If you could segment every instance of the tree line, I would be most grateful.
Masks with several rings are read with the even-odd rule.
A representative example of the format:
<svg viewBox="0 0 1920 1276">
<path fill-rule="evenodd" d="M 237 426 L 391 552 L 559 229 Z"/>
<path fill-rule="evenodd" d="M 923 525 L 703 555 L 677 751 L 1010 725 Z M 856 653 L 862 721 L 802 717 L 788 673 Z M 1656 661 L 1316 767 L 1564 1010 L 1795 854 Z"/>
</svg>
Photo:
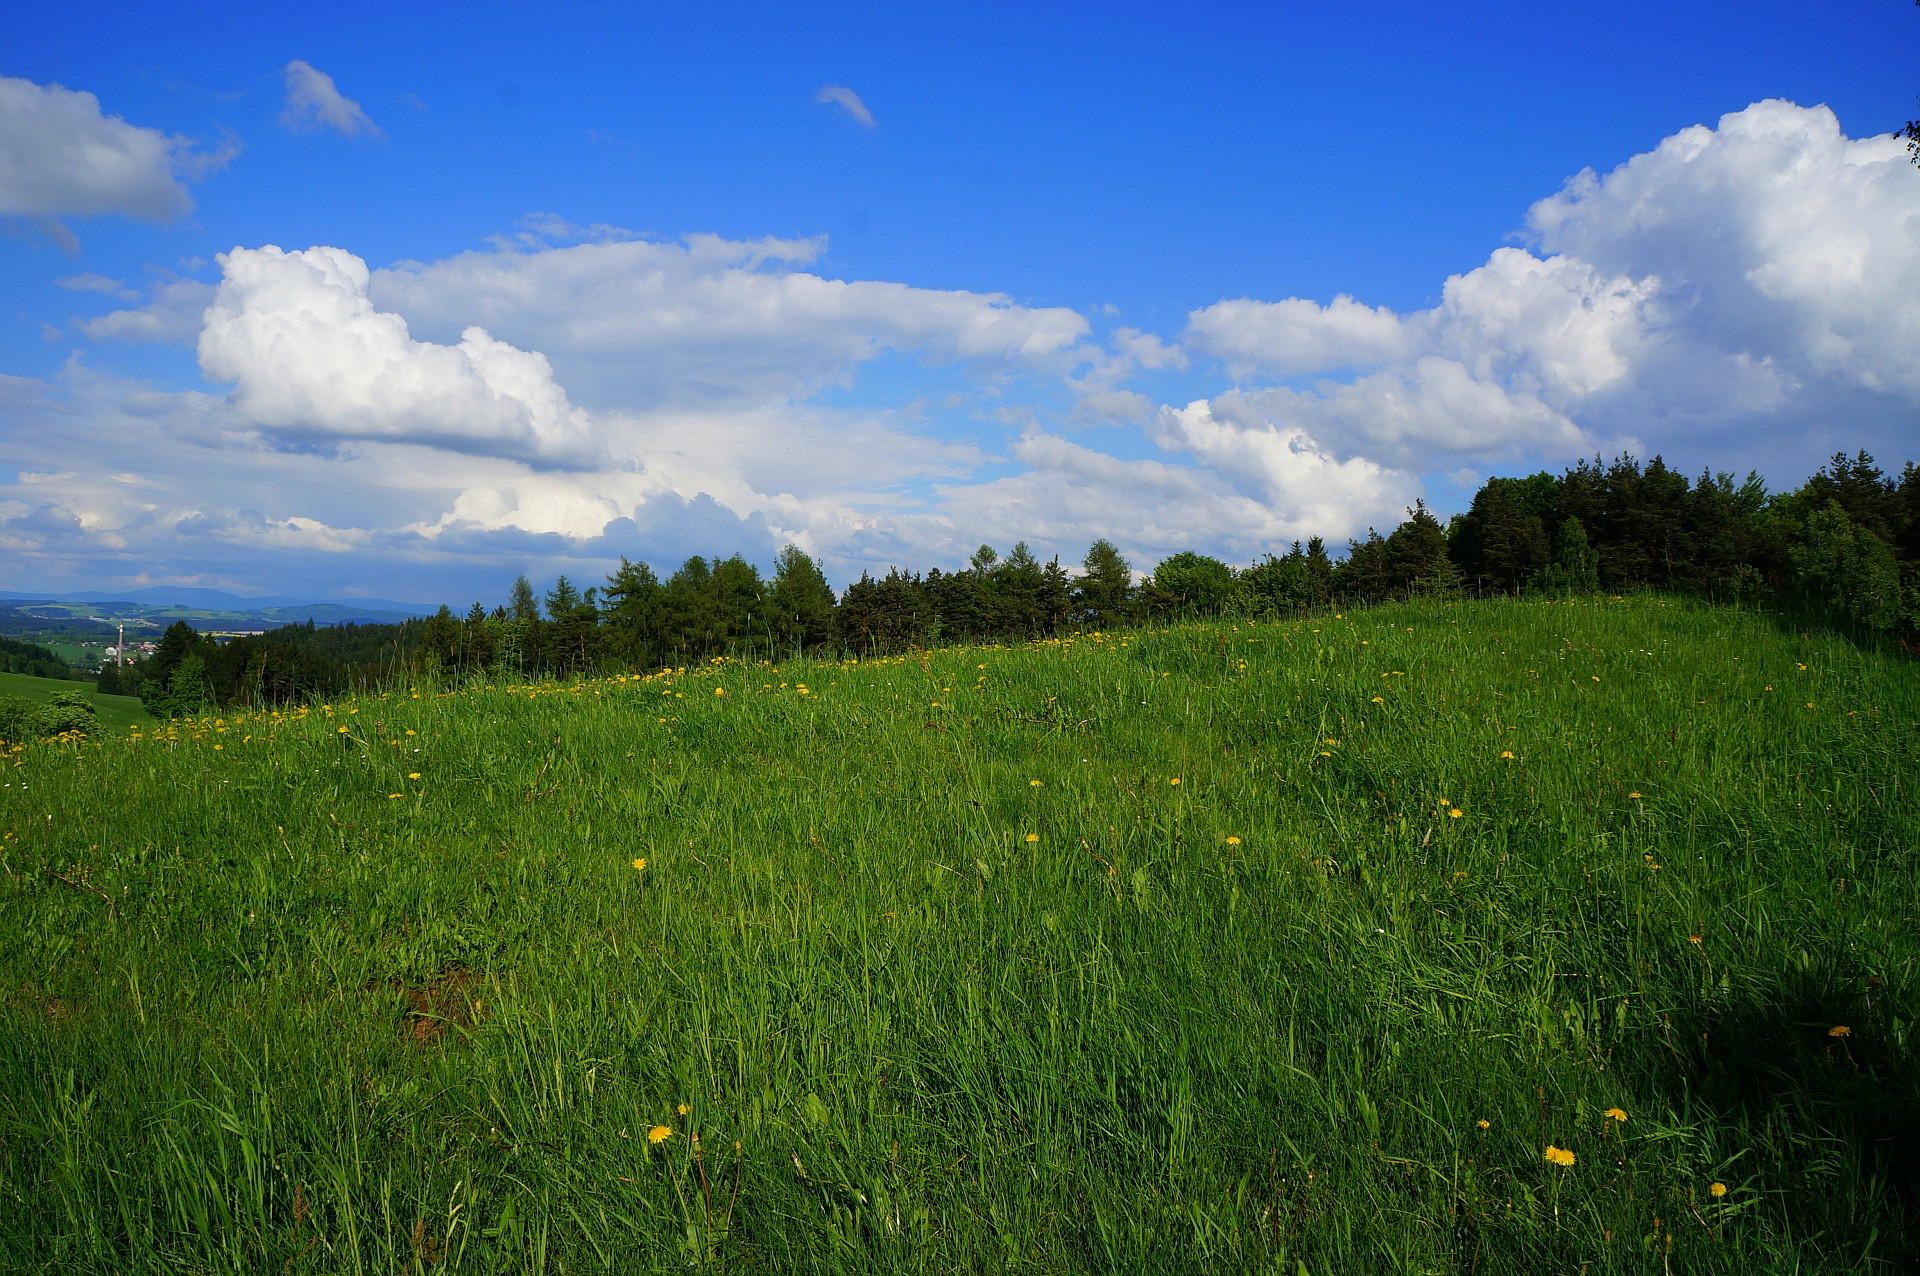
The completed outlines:
<svg viewBox="0 0 1920 1276">
<path fill-rule="evenodd" d="M 76 673 L 57 653 L 46 647 L 35 643 L 0 637 L 0 672 L 12 673 L 44 678 L 65 679 L 78 677 Z"/>
<path fill-rule="evenodd" d="M 663 581 L 647 563 L 625 560 L 602 585 L 581 588 L 564 575 L 542 596 L 523 575 L 513 584 L 507 604 L 390 625 L 294 626 L 218 646 L 179 622 L 138 670 L 139 694 L 162 715 L 233 703 L 281 703 L 419 676 L 563 676 L 595 669 L 677 667 L 721 654 L 772 656 L 827 650 L 869 655 L 953 642 L 1011 641 L 1195 615 L 1279 616 L 1416 595 L 1581 594 L 1648 588 L 1720 598 L 1771 599 L 1867 631 L 1913 636 L 1920 627 L 1920 468 L 1909 462 L 1895 478 L 1864 452 L 1838 455 L 1796 490 L 1772 495 L 1758 474 L 1703 473 L 1691 481 L 1658 458 L 1581 461 L 1562 473 L 1488 479 L 1465 512 L 1443 524 L 1420 502 L 1392 532 L 1351 540 L 1337 559 L 1317 536 L 1237 569 L 1207 554 L 1177 552 L 1141 578 L 1112 542 L 1096 540 L 1073 572 L 1019 544 L 1004 556 L 984 545 L 958 570 L 868 572 L 837 595 L 812 557 L 792 544 L 781 551 L 770 578 L 741 556 L 689 559 Z"/>
</svg>

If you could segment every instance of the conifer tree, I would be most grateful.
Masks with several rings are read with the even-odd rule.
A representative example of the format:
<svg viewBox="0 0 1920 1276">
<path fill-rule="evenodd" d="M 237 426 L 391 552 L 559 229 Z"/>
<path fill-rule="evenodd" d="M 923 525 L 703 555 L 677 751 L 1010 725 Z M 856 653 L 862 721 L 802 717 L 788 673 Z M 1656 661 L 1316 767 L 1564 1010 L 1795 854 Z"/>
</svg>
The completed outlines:
<svg viewBox="0 0 1920 1276">
<path fill-rule="evenodd" d="M 1083 573 L 1073 585 L 1073 600 L 1080 620 L 1097 629 L 1120 625 L 1130 614 L 1135 590 L 1130 565 L 1111 542 L 1103 538 L 1093 543 L 1083 560 Z"/>
<path fill-rule="evenodd" d="M 830 641 L 833 636 L 835 597 L 822 572 L 813 559 L 793 544 L 783 548 L 776 562 L 775 576 L 767 595 L 767 620 L 777 646 L 785 650 L 806 650 Z"/>
<path fill-rule="evenodd" d="M 643 562 L 631 562 L 623 556 L 620 567 L 610 576 L 601 597 L 606 646 L 610 655 L 632 667 L 652 666 L 664 659 L 663 622 L 663 589 L 651 567 Z"/>
</svg>

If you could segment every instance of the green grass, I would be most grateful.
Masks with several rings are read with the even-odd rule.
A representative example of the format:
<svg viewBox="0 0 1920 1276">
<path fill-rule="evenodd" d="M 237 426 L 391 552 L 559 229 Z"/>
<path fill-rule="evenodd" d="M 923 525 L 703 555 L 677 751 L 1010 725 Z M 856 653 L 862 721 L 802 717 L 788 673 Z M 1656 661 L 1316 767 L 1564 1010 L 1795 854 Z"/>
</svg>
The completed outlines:
<svg viewBox="0 0 1920 1276">
<path fill-rule="evenodd" d="M 47 702 L 56 691 L 81 689 L 92 694 L 100 725 L 106 732 L 124 732 L 137 723 L 150 724 L 155 721 L 137 696 L 98 695 L 91 684 L 69 680 L 41 678 L 18 674 L 0 673 L 0 696 L 21 696 L 39 703 Z"/>
<path fill-rule="evenodd" d="M 89 666 L 98 662 L 100 655 L 98 648 L 90 649 L 77 643 L 42 640 L 37 644 L 52 652 L 70 665 L 76 667 Z"/>
<path fill-rule="evenodd" d="M 1911 662 L 1744 613 L 1638 599 L 1587 604 L 1415 604 L 1282 625 L 1220 624 L 856 665 L 716 666 L 670 677 L 403 695 L 23 753 L 0 806 L 0 1269 L 90 1272 L 874 1271 L 1728 1273 L 1900 1270 L 1920 1262 L 1920 1076 L 1914 1057 L 1920 681 Z"/>
</svg>

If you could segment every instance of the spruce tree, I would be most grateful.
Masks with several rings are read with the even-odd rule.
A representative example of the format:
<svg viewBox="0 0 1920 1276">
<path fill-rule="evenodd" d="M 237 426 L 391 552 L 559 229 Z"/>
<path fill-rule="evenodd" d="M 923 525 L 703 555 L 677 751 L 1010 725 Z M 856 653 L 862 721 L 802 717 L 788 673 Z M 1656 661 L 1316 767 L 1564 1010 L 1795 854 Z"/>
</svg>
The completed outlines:
<svg viewBox="0 0 1920 1276">
<path fill-rule="evenodd" d="M 1131 567 L 1111 542 L 1103 538 L 1093 543 L 1083 560 L 1083 574 L 1073 584 L 1073 599 L 1080 621 L 1098 629 L 1120 625 L 1130 616 L 1134 593 Z"/>
<path fill-rule="evenodd" d="M 664 659 L 663 624 L 663 589 L 651 567 L 643 562 L 631 562 L 623 556 L 620 567 L 610 576 L 601 598 L 607 648 L 614 658 L 634 667 L 656 665 Z"/>
<path fill-rule="evenodd" d="M 813 559 L 793 544 L 783 548 L 776 562 L 775 576 L 767 595 L 767 620 L 777 645 L 787 651 L 813 648 L 830 641 L 833 636 L 835 597 L 822 572 Z"/>
</svg>

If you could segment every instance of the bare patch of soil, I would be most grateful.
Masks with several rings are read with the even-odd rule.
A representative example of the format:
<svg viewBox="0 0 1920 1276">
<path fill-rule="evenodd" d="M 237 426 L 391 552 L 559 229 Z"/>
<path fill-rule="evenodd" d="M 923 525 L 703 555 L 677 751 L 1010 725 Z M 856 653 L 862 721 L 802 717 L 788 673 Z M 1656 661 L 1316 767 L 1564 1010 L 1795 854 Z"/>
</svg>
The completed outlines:
<svg viewBox="0 0 1920 1276">
<path fill-rule="evenodd" d="M 391 986 L 400 990 L 406 1006 L 400 1025 L 401 1034 L 416 1045 L 425 1046 L 440 1043 L 454 1028 L 463 1033 L 484 1019 L 485 1007 L 479 993 L 479 978 L 462 967 L 454 966 L 441 971 L 419 986 L 395 982 Z"/>
</svg>

